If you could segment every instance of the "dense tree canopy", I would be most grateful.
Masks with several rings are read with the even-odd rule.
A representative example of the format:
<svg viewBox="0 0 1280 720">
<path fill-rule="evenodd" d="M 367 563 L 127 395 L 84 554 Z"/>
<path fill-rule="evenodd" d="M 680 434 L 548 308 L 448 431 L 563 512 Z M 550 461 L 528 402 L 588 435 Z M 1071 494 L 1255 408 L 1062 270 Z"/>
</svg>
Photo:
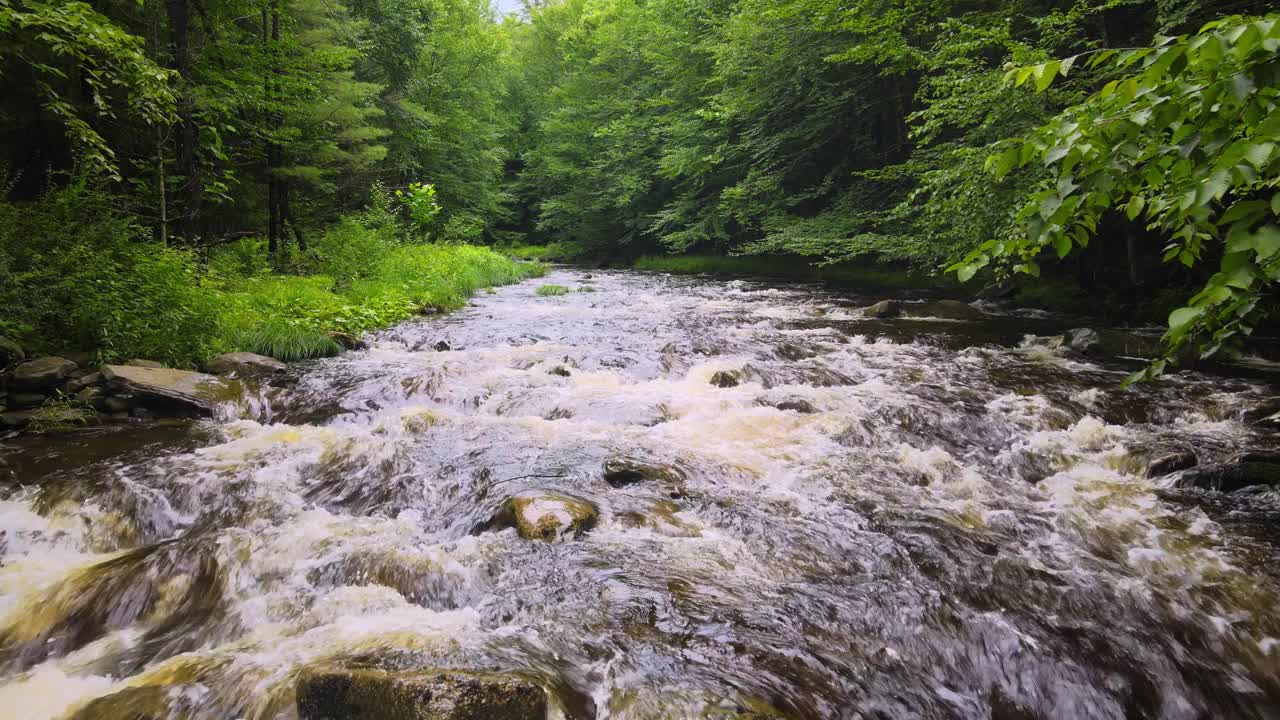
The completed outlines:
<svg viewBox="0 0 1280 720">
<path fill-rule="evenodd" d="M 143 0 L 127 3 L 0 0 L 0 167 L 10 201 L 28 202 L 69 183 L 87 183 L 161 243 L 208 253 L 246 236 L 264 237 L 278 269 L 299 268 L 311 237 L 385 193 L 421 238 L 444 242 L 572 242 L 597 254 L 625 258 L 647 253 L 788 254 L 817 262 L 869 258 L 988 280 L 1042 271 L 1085 287 L 1124 287 L 1135 296 L 1174 289 L 1188 304 L 1171 318 L 1171 345 L 1198 343 L 1204 352 L 1235 351 L 1268 311 L 1275 270 L 1277 44 L 1280 26 L 1260 2 L 1098 0 L 893 3 L 819 0 L 550 0 L 501 19 L 487 0 Z"/>
</svg>

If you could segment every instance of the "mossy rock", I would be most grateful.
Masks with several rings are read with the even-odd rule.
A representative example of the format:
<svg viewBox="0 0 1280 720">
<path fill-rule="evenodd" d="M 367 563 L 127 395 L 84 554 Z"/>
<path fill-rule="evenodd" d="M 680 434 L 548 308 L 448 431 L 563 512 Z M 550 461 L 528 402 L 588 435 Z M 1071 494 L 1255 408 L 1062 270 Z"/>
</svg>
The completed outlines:
<svg viewBox="0 0 1280 720">
<path fill-rule="evenodd" d="M 559 493 L 530 493 L 508 498 L 494 516 L 482 529 L 494 529 L 515 528 L 520 536 L 528 540 L 551 542 L 568 537 L 578 538 L 593 528 L 598 520 L 599 510 L 592 502 Z"/>
</svg>

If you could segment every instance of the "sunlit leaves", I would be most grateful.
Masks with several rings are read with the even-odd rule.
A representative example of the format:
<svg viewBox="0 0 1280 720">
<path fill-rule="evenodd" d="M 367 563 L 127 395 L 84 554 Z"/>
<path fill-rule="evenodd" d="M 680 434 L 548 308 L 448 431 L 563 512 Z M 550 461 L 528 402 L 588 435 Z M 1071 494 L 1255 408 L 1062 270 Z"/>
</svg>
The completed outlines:
<svg viewBox="0 0 1280 720">
<path fill-rule="evenodd" d="M 1191 267 L 1202 261 L 1207 243 L 1222 245 L 1222 268 L 1184 307 L 1171 314 L 1166 338 L 1172 358 L 1181 346 L 1195 341 L 1203 355 L 1235 350 L 1256 323 L 1260 295 L 1280 274 L 1280 244 L 1277 145 L 1280 140 L 1280 23 L 1275 15 L 1259 18 L 1227 18 L 1210 23 L 1196 35 L 1158 38 L 1152 48 L 1098 51 L 1087 63 L 1125 69 L 1129 75 L 1109 81 L 1085 102 L 1068 110 L 1025 139 L 1011 142 L 987 161 L 987 169 L 1000 179 L 1029 163 L 1028 147 L 1041 149 L 1045 166 L 1057 177 L 1055 185 L 1031 190 L 1019 215 L 1028 231 L 997 248 L 982 246 L 951 268 L 970 277 L 988 252 L 1004 260 L 1014 272 L 1026 272 L 1046 247 L 1062 258 L 1075 245 L 1083 246 L 1115 209 L 1170 239 L 1162 258 Z M 1035 92 L 1043 92 L 1083 56 L 1010 70 L 1005 77 L 1015 87 L 1034 81 Z"/>
</svg>

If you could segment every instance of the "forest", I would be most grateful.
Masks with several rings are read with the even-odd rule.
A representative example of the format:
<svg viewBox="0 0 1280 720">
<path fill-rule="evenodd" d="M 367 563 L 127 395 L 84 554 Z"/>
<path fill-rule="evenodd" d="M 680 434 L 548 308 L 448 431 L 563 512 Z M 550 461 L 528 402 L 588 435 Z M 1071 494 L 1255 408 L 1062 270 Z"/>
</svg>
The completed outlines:
<svg viewBox="0 0 1280 720">
<path fill-rule="evenodd" d="M 950 282 L 1018 289 L 1026 301 L 1108 297 L 1115 305 L 1167 323 L 1167 358 L 1239 354 L 1274 306 L 1270 288 L 1280 273 L 1280 24 L 1265 3 L 1188 0 L 843 2 L 828 0 L 564 0 L 531 2 L 505 15 L 485 0 L 140 0 L 128 2 L 0 1 L 0 307 L 0 334 L 36 352 L 89 351 L 105 359 L 143 357 L 194 365 L 215 352 L 246 348 L 289 360 L 336 352 L 334 333 L 357 334 L 428 310 L 453 308 L 478 289 L 541 271 L 508 255 L 696 267 L 717 257 L 758 255 L 805 265 L 878 265 Z"/>
</svg>

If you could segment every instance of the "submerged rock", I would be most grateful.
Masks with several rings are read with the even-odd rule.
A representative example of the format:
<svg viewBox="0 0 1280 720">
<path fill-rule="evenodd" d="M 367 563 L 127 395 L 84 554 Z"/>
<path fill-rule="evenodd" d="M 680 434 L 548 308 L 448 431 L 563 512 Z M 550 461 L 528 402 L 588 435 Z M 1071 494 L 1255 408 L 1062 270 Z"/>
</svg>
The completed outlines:
<svg viewBox="0 0 1280 720">
<path fill-rule="evenodd" d="M 649 464 L 626 458 L 614 458 L 605 461 L 603 468 L 603 476 L 606 483 L 615 488 L 619 488 L 641 482 L 682 483 L 684 478 L 681 472 L 672 467 Z"/>
<path fill-rule="evenodd" d="M 114 387 L 133 394 L 154 410 L 158 406 L 206 416 L 211 415 L 218 404 L 239 397 L 241 387 L 234 381 L 196 372 L 166 368 L 149 368 L 130 366 L 108 365 L 101 369 L 103 378 Z"/>
<path fill-rule="evenodd" d="M 760 405 L 771 407 L 781 410 L 792 411 L 802 414 L 812 414 L 818 411 L 809 400 L 796 396 L 792 396 L 776 401 L 770 401 L 762 398 L 756 401 Z"/>
<path fill-rule="evenodd" d="M 863 309 L 863 313 L 864 317 L 883 319 L 896 317 L 901 314 L 901 303 L 895 300 L 883 300 Z"/>
<path fill-rule="evenodd" d="M 296 686 L 297 708 L 301 720 L 544 720 L 547 710 L 546 695 L 536 684 L 512 675 L 492 673 L 450 670 L 419 672 L 392 672 L 375 669 L 323 669 L 306 671 L 300 676 Z"/>
<path fill-rule="evenodd" d="M 520 536 L 528 540 L 551 542 L 566 536 L 579 537 L 594 527 L 598 519 L 598 510 L 595 505 L 585 500 L 557 493 L 541 493 L 515 496 L 507 499 L 496 514 L 482 529 L 502 529 L 514 527 Z"/>
<path fill-rule="evenodd" d="M 570 377 L 571 373 L 569 369 L 562 365 L 558 365 L 548 370 L 549 374 L 565 377 Z"/>
<path fill-rule="evenodd" d="M 10 378 L 9 384 L 10 390 L 23 391 L 42 391 L 60 384 L 67 380 L 79 366 L 74 362 L 63 357 L 49 356 L 24 362 L 15 367 Z"/>
<path fill-rule="evenodd" d="M 270 357 L 248 352 L 232 352 L 216 356 L 208 360 L 204 366 L 207 372 L 217 375 L 234 374 L 241 377 L 257 376 L 281 372 L 287 370 L 287 364 Z"/>
<path fill-rule="evenodd" d="M 710 377 L 710 384 L 722 388 L 729 388 L 738 386 L 740 382 L 739 377 L 739 373 L 735 371 L 717 371 Z"/>
<path fill-rule="evenodd" d="M 1280 425 L 1280 397 L 1268 397 L 1256 406 L 1245 411 L 1242 419 L 1249 424 L 1275 427 Z"/>
<path fill-rule="evenodd" d="M 1188 449 L 1175 449 L 1153 457 L 1149 462 L 1146 469 L 1146 477 L 1151 478 L 1159 477 L 1194 467 L 1199 463 L 1196 454 Z"/>
</svg>

